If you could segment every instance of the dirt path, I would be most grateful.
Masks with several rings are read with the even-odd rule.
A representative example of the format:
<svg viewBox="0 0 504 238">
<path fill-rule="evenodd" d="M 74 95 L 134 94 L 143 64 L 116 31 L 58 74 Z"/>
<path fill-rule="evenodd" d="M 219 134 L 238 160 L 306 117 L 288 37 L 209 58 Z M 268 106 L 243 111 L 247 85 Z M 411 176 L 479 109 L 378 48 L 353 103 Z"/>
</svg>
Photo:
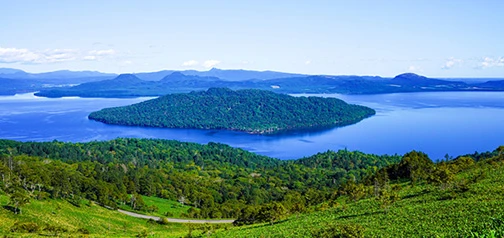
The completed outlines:
<svg viewBox="0 0 504 238">
<path fill-rule="evenodd" d="M 178 223 L 232 223 L 236 220 L 208 220 L 188 219 L 166 218 L 169 222 Z M 147 215 L 139 214 L 119 209 L 117 209 L 118 212 L 134 217 L 145 219 L 149 219 L 160 220 L 162 219 L 159 217 Z"/>
</svg>

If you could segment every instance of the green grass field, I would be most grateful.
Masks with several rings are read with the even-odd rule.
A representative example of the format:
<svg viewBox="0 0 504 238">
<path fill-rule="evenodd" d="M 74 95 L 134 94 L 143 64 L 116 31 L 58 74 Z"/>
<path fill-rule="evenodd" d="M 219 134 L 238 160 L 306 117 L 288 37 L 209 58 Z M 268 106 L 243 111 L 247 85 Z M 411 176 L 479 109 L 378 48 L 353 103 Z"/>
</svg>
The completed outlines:
<svg viewBox="0 0 504 238">
<path fill-rule="evenodd" d="M 142 196 L 143 200 L 148 207 L 153 205 L 157 207 L 158 211 L 154 212 L 134 211 L 131 207 L 127 205 L 122 205 L 118 207 L 122 209 L 142 214 L 152 215 L 160 217 L 181 218 L 182 214 L 186 213 L 192 207 L 185 205 L 183 205 L 178 202 L 166 199 L 156 197 Z M 167 213 L 171 214 L 170 216 L 166 216 Z"/>
<path fill-rule="evenodd" d="M 16 215 L 12 212 L 4 208 L 0 208 L 0 234 L 12 236 L 36 236 L 39 234 L 50 234 L 42 229 L 48 225 L 63 227 L 69 231 L 62 234 L 65 236 L 73 236 L 77 237 L 83 233 L 78 230 L 83 228 L 90 232 L 90 237 L 131 237 L 141 232 L 146 231 L 152 237 L 178 237 L 185 236 L 188 232 L 188 227 L 183 224 L 173 224 L 163 225 L 150 223 L 146 220 L 130 217 L 115 211 L 106 209 L 95 204 L 84 202 L 81 207 L 77 207 L 63 200 L 54 200 L 38 201 L 32 199 L 30 203 L 24 206 L 22 214 Z M 16 222 L 20 223 L 31 222 L 36 223 L 42 230 L 35 233 L 15 233 L 11 232 L 11 228 Z M 4 195 L 0 195 L 0 205 L 3 206 L 8 203 L 8 198 Z"/>
<path fill-rule="evenodd" d="M 502 162 L 488 164 L 484 164 L 457 175 L 455 183 L 466 183 L 468 190 L 464 192 L 445 189 L 432 185 L 421 185 L 413 186 L 409 183 L 403 183 L 399 192 L 400 200 L 396 202 L 386 209 L 380 207 L 380 203 L 374 198 L 369 198 L 354 202 L 350 202 L 347 197 L 340 197 L 325 210 L 297 216 L 294 215 L 273 225 L 263 224 L 240 227 L 217 233 L 216 237 L 313 237 L 317 232 L 335 227 L 339 229 L 343 227 L 361 227 L 363 237 L 501 237 L 495 235 L 504 232 L 504 167 Z"/>
</svg>

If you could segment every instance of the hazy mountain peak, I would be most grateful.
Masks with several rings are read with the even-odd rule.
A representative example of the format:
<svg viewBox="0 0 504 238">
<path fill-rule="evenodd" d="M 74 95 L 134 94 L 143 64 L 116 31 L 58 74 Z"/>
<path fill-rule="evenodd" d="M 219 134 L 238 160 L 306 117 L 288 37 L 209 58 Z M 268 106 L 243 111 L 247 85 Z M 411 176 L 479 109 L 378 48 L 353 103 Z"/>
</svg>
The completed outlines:
<svg viewBox="0 0 504 238">
<path fill-rule="evenodd" d="M 172 81 L 183 80 L 188 78 L 192 76 L 190 76 L 186 75 L 180 72 L 177 71 L 167 75 L 160 80 L 163 81 Z"/>
<path fill-rule="evenodd" d="M 12 74 L 21 73 L 25 73 L 27 72 L 18 69 L 8 68 L 0 68 L 0 74 Z"/>
<path fill-rule="evenodd" d="M 425 79 L 428 77 L 423 76 L 413 73 L 402 73 L 404 74 L 400 74 L 394 77 L 394 79 L 407 79 L 412 80 Z"/>
<path fill-rule="evenodd" d="M 177 71 L 178 72 L 174 72 L 168 75 L 167 77 L 186 77 L 186 75 L 182 73 Z"/>
<path fill-rule="evenodd" d="M 115 78 L 114 79 L 114 80 L 127 81 L 141 81 L 141 79 L 140 79 L 134 75 L 132 74 L 121 74 Z"/>
</svg>

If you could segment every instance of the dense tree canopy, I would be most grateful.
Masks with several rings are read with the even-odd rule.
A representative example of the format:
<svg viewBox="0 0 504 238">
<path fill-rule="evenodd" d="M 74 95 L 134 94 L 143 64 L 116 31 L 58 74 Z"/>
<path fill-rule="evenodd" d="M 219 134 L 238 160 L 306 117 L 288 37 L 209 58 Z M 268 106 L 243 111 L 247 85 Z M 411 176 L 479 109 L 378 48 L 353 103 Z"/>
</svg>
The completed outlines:
<svg viewBox="0 0 504 238">
<path fill-rule="evenodd" d="M 324 128 L 351 124 L 375 114 L 375 110 L 362 106 L 348 104 L 341 100 L 333 98 L 309 97 L 296 97 L 259 90 L 242 90 L 234 91 L 224 88 L 212 88 L 206 91 L 194 92 L 183 94 L 171 94 L 155 99 L 124 107 L 108 108 L 90 114 L 88 118 L 110 124 L 156 127 L 179 128 L 212 129 L 227 129 L 261 134 L 266 133 L 273 133 L 290 130 L 316 128 Z"/>
<path fill-rule="evenodd" d="M 70 201 L 85 199 L 96 201 L 113 207 L 122 204 L 130 205 L 134 209 L 147 209 L 138 198 L 138 194 L 178 200 L 198 209 L 187 215 L 198 217 L 238 217 L 245 207 L 265 206 L 273 202 L 281 202 L 286 209 L 294 210 L 319 203 L 329 197 L 333 190 L 349 179 L 361 178 L 382 167 L 399 161 L 400 156 L 379 156 L 347 151 L 321 153 L 298 161 L 284 161 L 254 154 L 246 151 L 215 143 L 205 145 L 175 141 L 147 139 L 118 139 L 110 141 L 82 143 L 44 142 L 19 142 L 0 139 L 0 177 L 4 178 L 0 183 L 0 188 L 16 197 L 24 197 L 14 192 L 23 191 L 33 198 L 64 198 Z"/>
</svg>

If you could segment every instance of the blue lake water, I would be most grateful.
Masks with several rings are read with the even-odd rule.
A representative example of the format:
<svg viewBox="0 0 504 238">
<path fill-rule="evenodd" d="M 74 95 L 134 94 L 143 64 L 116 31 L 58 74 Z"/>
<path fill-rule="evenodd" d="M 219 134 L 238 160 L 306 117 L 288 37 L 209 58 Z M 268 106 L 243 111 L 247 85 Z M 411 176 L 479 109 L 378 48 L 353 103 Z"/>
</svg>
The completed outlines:
<svg viewBox="0 0 504 238">
<path fill-rule="evenodd" d="M 443 158 L 447 154 L 454 156 L 463 154 L 493 150 L 504 143 L 504 92 L 435 92 L 431 93 L 408 93 L 373 95 L 352 95 L 324 94 L 319 96 L 340 98 L 348 102 L 368 106 L 377 110 L 376 115 L 353 125 L 321 131 L 302 131 L 272 136 L 254 135 L 238 132 L 215 130 L 169 129 L 131 127 L 108 125 L 86 119 L 89 113 L 102 108 L 127 105 L 149 99 L 145 98 L 125 99 L 73 98 L 52 99 L 36 97 L 31 94 L 0 97 L 0 138 L 24 141 L 48 141 L 57 140 L 61 141 L 82 142 L 97 140 L 107 140 L 119 137 L 152 138 L 173 139 L 182 141 L 199 143 L 218 142 L 245 149 L 257 153 L 281 159 L 295 159 L 330 150 L 346 149 L 378 154 L 401 154 L 413 150 L 419 150 L 425 152 L 434 160 Z M 299 96 L 316 96 L 314 95 L 295 95 Z"/>
</svg>

